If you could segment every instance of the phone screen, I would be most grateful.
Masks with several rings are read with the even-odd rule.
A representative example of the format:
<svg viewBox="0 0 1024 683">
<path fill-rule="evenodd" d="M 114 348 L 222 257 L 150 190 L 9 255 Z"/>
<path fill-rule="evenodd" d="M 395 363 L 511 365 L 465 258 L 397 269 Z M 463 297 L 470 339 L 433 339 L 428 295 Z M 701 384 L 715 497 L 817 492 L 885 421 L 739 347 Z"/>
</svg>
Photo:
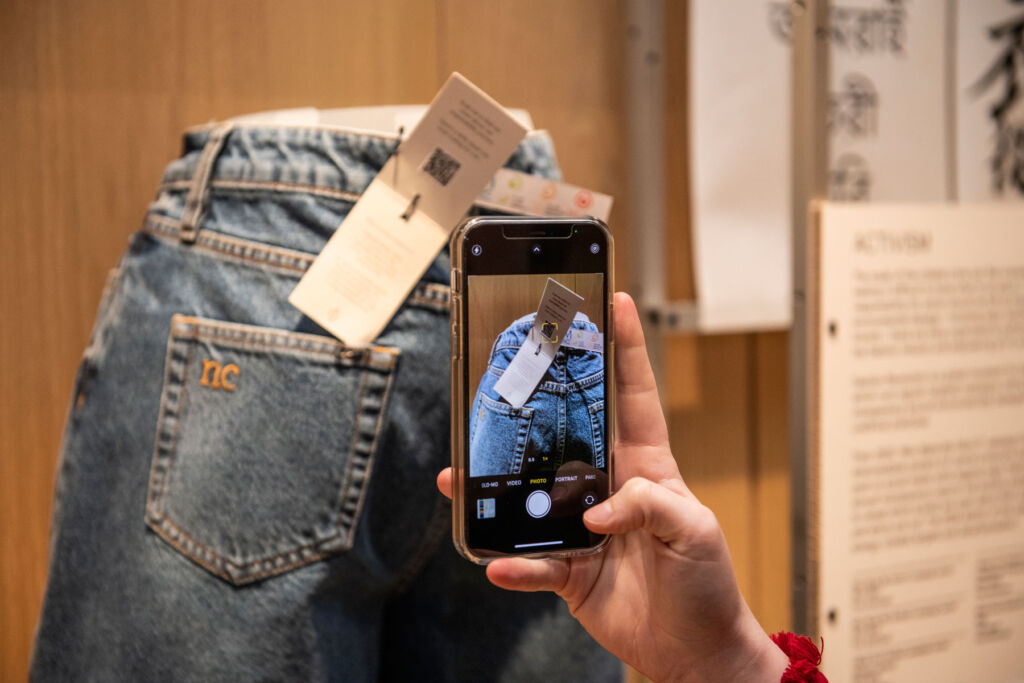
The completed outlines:
<svg viewBox="0 0 1024 683">
<path fill-rule="evenodd" d="M 467 232 L 464 247 L 462 312 L 465 367 L 463 393 L 468 414 L 464 415 L 464 525 L 468 548 L 478 555 L 573 551 L 598 545 L 604 537 L 589 532 L 582 523 L 582 512 L 608 497 L 610 453 L 607 447 L 608 357 L 607 325 L 609 244 L 604 229 L 594 222 L 551 224 L 544 237 L 527 223 L 485 224 Z"/>
</svg>

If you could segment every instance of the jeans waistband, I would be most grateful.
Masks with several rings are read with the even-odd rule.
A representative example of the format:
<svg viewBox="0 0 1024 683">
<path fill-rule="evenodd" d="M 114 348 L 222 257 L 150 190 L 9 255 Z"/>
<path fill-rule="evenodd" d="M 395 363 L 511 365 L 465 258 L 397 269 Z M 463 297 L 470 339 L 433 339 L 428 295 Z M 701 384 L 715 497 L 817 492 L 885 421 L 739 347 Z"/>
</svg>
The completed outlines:
<svg viewBox="0 0 1024 683">
<path fill-rule="evenodd" d="M 303 126 L 274 126 L 233 123 L 224 123 L 187 131 L 184 137 L 183 156 L 167 167 L 161 182 L 161 191 L 188 190 L 181 220 L 181 237 L 187 241 L 194 241 L 197 229 L 207 205 L 211 187 L 231 190 L 264 189 L 298 192 L 356 201 L 398 147 L 398 136 L 335 127 Z M 550 135 L 543 131 L 534 131 L 526 137 L 507 161 L 505 167 L 555 180 L 561 180 Z"/>
</svg>

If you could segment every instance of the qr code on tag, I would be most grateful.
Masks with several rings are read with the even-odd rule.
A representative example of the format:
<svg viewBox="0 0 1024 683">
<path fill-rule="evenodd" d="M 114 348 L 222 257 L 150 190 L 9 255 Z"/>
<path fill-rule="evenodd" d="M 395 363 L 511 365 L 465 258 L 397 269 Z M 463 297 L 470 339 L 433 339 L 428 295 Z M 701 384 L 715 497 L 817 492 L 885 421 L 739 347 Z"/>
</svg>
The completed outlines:
<svg viewBox="0 0 1024 683">
<path fill-rule="evenodd" d="M 458 170 L 461 165 L 457 160 L 438 147 L 429 158 L 424 165 L 423 170 L 436 180 L 443 186 L 446 186 Z"/>
</svg>

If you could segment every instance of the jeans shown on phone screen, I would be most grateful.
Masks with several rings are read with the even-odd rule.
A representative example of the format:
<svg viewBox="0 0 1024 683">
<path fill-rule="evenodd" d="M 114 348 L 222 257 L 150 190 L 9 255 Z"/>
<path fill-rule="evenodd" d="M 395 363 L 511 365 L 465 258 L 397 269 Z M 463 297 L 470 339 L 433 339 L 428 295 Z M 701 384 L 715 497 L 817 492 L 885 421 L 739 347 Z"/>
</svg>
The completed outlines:
<svg viewBox="0 0 1024 683">
<path fill-rule="evenodd" d="M 435 490 L 436 473 L 449 463 L 449 389 L 448 254 L 440 253 L 371 347 L 347 348 L 290 305 L 286 297 L 396 146 L 396 139 L 330 128 L 237 126 L 209 126 L 185 134 L 183 157 L 169 165 L 147 216 L 109 280 L 77 377 L 63 440 L 52 526 L 48 582 L 31 665 L 33 680 L 153 681 L 292 680 L 619 680 L 620 664 L 589 638 L 553 593 L 507 593 L 490 585 L 480 568 L 457 556 L 450 538 L 450 504 Z M 549 178 L 558 177 L 551 141 L 540 134 L 529 136 L 506 165 Z"/>
<path fill-rule="evenodd" d="M 532 395 L 520 409 L 513 408 L 495 392 L 494 386 L 523 344 L 535 344 L 526 338 L 534 324 L 535 313 L 517 320 L 499 335 L 493 345 L 487 368 L 480 381 L 470 412 L 470 476 L 493 476 L 557 470 L 563 463 L 578 460 L 597 468 L 605 467 L 604 430 L 604 389 L 603 354 L 562 346 Z M 589 332 L 598 332 L 598 328 L 584 315 L 578 313 L 570 327 Z"/>
</svg>

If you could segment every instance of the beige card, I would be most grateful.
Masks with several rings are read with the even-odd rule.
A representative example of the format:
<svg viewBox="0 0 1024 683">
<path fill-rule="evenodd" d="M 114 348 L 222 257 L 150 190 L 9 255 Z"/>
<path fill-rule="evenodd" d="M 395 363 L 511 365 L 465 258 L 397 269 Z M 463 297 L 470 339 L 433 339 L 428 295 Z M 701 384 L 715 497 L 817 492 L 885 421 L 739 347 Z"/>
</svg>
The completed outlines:
<svg viewBox="0 0 1024 683">
<path fill-rule="evenodd" d="M 367 345 L 377 337 L 446 242 L 448 235 L 528 131 L 496 102 L 459 74 L 452 74 L 417 126 L 379 173 L 289 297 L 290 302 L 345 343 L 354 346 Z"/>
</svg>

